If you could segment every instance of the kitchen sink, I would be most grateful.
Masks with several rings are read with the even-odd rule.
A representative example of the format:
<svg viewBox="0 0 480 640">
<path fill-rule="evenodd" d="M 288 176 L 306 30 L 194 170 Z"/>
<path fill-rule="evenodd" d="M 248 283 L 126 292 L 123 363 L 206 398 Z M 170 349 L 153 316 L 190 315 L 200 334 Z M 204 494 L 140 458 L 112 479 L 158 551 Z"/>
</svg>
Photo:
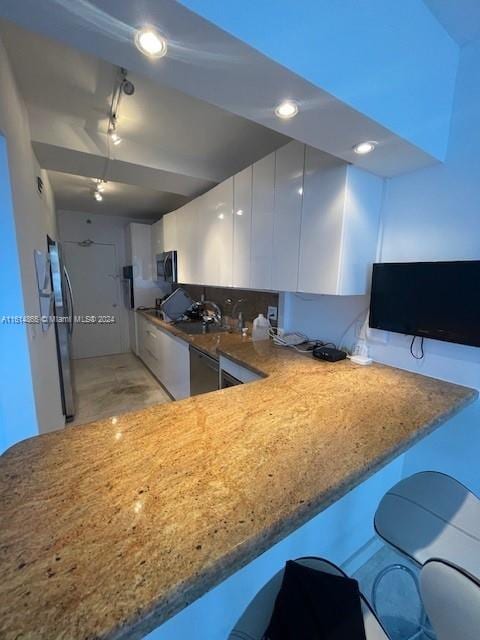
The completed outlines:
<svg viewBox="0 0 480 640">
<path fill-rule="evenodd" d="M 212 334 L 227 332 L 229 330 L 214 324 L 207 325 L 206 333 L 204 330 L 203 322 L 199 321 L 180 321 L 173 324 L 176 328 L 188 334 L 197 335 L 205 333 Z"/>
</svg>

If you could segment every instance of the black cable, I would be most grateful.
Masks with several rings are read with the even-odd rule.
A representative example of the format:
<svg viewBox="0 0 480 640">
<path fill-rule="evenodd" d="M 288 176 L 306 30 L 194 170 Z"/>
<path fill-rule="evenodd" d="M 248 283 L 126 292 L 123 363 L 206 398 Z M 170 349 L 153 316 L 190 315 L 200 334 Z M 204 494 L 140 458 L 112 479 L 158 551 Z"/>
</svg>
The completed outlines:
<svg viewBox="0 0 480 640">
<path fill-rule="evenodd" d="M 410 346 L 410 352 L 412 357 L 418 360 L 420 360 L 424 358 L 424 337 L 421 337 L 420 346 L 420 355 L 415 354 L 413 350 L 414 345 L 415 341 L 418 336 L 412 336 L 412 338 Z"/>
</svg>

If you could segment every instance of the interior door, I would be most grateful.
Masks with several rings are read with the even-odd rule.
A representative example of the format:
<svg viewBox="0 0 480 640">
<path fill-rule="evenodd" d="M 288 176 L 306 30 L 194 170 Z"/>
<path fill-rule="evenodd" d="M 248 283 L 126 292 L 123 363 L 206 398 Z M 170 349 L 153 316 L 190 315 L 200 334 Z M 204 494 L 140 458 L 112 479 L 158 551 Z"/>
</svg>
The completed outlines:
<svg viewBox="0 0 480 640">
<path fill-rule="evenodd" d="M 115 245 L 98 243 L 82 244 L 75 242 L 64 242 L 63 247 L 64 260 L 71 280 L 75 320 L 72 339 L 73 358 L 83 358 L 122 353 L 119 311 L 119 280 L 117 273 Z M 115 322 L 108 322 L 112 316 Z"/>
</svg>

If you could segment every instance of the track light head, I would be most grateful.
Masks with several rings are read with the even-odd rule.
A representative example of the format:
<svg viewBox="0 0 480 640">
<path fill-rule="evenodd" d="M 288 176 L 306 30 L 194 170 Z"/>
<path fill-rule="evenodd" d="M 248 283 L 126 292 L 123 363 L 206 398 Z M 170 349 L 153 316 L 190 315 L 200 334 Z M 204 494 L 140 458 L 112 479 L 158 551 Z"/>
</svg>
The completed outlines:
<svg viewBox="0 0 480 640">
<path fill-rule="evenodd" d="M 126 79 L 124 79 L 122 83 L 122 89 L 125 94 L 129 96 L 133 95 L 135 91 L 135 87 L 133 83 L 130 81 Z"/>
</svg>

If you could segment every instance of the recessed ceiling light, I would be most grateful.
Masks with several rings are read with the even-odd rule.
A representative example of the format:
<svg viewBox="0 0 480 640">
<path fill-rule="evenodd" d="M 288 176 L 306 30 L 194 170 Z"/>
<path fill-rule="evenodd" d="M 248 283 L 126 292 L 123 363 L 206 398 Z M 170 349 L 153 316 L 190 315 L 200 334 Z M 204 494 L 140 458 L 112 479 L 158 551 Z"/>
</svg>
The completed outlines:
<svg viewBox="0 0 480 640">
<path fill-rule="evenodd" d="M 281 103 L 275 108 L 275 115 L 280 118 L 285 119 L 289 119 L 293 117 L 298 113 L 299 109 L 298 105 L 295 101 L 291 100 L 286 100 Z"/>
<path fill-rule="evenodd" d="M 225 216 L 224 217 L 224 213 L 220 213 L 219 215 L 218 213 L 218 219 L 223 220 Z"/>
<path fill-rule="evenodd" d="M 376 147 L 377 143 L 374 141 L 367 141 L 356 144 L 353 148 L 353 150 L 356 154 L 363 155 L 367 154 L 373 151 Z"/>
<path fill-rule="evenodd" d="M 94 199 L 95 197 L 96 201 L 100 202 L 104 199 L 103 198 L 102 194 L 97 191 L 94 192 Z"/>
<path fill-rule="evenodd" d="M 243 211 L 244 210 L 240 209 L 236 211 L 236 215 L 241 216 L 243 215 Z"/>
<path fill-rule="evenodd" d="M 147 27 L 138 31 L 135 36 L 135 43 L 138 49 L 145 55 L 154 58 L 160 58 L 166 55 L 168 47 L 167 40 L 154 29 L 150 27 Z"/>
</svg>

